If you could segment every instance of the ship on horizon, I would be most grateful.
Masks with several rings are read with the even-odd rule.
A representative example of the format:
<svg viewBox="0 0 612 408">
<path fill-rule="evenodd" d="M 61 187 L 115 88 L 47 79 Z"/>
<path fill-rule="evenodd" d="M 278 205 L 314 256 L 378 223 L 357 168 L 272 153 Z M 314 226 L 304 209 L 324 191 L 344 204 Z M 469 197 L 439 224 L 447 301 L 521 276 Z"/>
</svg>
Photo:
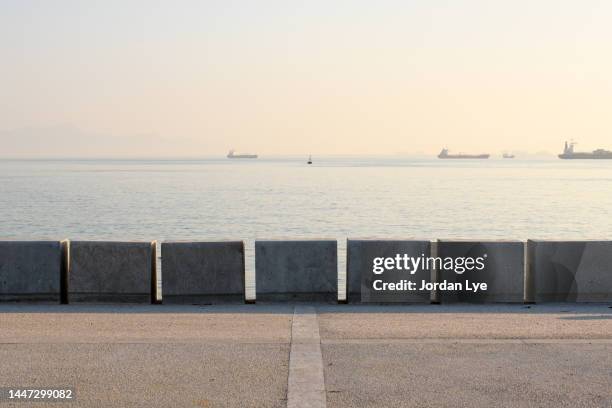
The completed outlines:
<svg viewBox="0 0 612 408">
<path fill-rule="evenodd" d="M 232 151 L 231 149 L 227 155 L 228 160 L 229 159 L 257 159 L 259 155 L 255 154 L 243 153 L 239 153 L 232 149 Z"/>
<path fill-rule="evenodd" d="M 561 159 L 603 159 L 612 160 L 612 151 L 602 149 L 598 149 L 591 152 L 575 152 L 574 150 L 575 142 L 570 142 L 569 144 L 566 140 L 563 153 L 557 156 Z"/>
<path fill-rule="evenodd" d="M 443 148 L 439 155 L 437 157 L 440 159 L 487 159 L 491 156 L 488 154 L 461 154 L 463 153 L 455 154 L 449 154 L 447 148 Z"/>
</svg>

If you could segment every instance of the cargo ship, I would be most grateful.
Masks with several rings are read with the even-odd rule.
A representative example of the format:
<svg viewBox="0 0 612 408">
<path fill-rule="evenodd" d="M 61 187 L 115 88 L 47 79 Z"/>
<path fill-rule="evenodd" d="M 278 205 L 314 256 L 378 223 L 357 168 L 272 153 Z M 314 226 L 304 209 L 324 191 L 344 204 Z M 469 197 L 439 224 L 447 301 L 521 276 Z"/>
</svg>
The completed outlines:
<svg viewBox="0 0 612 408">
<path fill-rule="evenodd" d="M 491 156 L 488 154 L 450 154 L 448 153 L 448 149 L 444 148 L 442 150 L 438 156 L 439 159 L 487 159 Z"/>
<path fill-rule="evenodd" d="M 257 154 L 239 153 L 235 152 L 235 150 L 230 150 L 228 154 L 227 153 L 227 158 L 232 159 L 257 159 L 258 155 Z"/>
<path fill-rule="evenodd" d="M 602 149 L 598 149 L 591 152 L 575 152 L 574 147 L 576 143 L 573 142 L 569 143 L 566 141 L 563 153 L 557 156 L 561 159 L 603 159 L 612 160 L 612 151 Z"/>
</svg>

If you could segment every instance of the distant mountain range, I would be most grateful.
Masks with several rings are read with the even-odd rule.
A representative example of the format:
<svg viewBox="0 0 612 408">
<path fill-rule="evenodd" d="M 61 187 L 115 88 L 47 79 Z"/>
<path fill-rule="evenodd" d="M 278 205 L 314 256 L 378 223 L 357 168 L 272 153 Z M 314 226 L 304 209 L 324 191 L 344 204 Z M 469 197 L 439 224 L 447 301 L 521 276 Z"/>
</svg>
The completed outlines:
<svg viewBox="0 0 612 408">
<path fill-rule="evenodd" d="M 0 157 L 33 158 L 65 158 L 136 157 L 165 156 L 175 154 L 177 145 L 180 145 L 181 140 L 164 138 L 154 134 L 124 135 L 117 135 L 87 131 L 71 125 L 56 125 L 58 126 L 23 128 L 0 131 Z"/>
</svg>

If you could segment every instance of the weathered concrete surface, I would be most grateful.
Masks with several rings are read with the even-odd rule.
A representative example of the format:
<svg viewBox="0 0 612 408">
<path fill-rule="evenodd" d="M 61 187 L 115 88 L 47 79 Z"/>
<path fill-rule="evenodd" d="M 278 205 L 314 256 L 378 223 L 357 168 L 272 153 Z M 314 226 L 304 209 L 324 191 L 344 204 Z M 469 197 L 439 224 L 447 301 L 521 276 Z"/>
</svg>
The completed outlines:
<svg viewBox="0 0 612 408">
<path fill-rule="evenodd" d="M 233 407 L 284 408 L 286 404 L 288 344 L 218 344 L 196 343 L 129 344 L 125 343 L 99 344 L 75 343 L 71 344 L 14 344 L 0 345 L 0 357 L 3 361 L 3 369 L 0 378 L 3 384 L 26 384 L 31 387 L 48 387 L 54 384 L 65 384 L 75 387 L 77 399 L 74 404 L 49 403 L 50 407 L 59 406 L 92 407 Z M 17 408 L 30 406 L 46 406 L 38 402 L 28 405 L 21 402 L 12 405 Z"/>
<path fill-rule="evenodd" d="M 113 242 L 91 241 L 71 241 L 70 246 L 69 277 L 68 282 L 69 302 L 86 301 L 102 301 L 151 302 L 154 297 L 152 279 L 154 272 L 154 245 L 150 242 Z"/>
<path fill-rule="evenodd" d="M 321 353 L 319 329 L 315 307 L 310 306 L 296 306 L 292 324 L 292 330 L 288 385 L 287 408 L 326 408 L 326 397 L 323 366 Z"/>
<path fill-rule="evenodd" d="M 61 385 L 76 386 L 78 407 L 119 406 L 286 407 L 290 342 L 306 345 L 317 344 L 315 318 L 318 323 L 322 355 L 305 348 L 298 357 L 303 359 L 298 369 L 309 367 L 322 357 L 327 407 L 397 407 L 412 406 L 435 407 L 606 407 L 611 403 L 612 311 L 607 304 L 477 305 L 473 304 L 431 305 L 316 305 L 317 316 L 309 313 L 306 320 L 291 326 L 295 308 L 290 304 L 202 306 L 166 305 L 55 305 L 1 304 L 0 309 L 0 384 Z M 310 377 L 296 377 L 296 384 L 307 384 Z"/>
<path fill-rule="evenodd" d="M 610 367 L 612 363 L 612 344 L 500 344 L 490 343 L 470 344 L 449 342 L 442 344 L 322 344 L 327 389 L 328 408 L 391 407 L 504 407 L 551 407 L 607 407 L 612 400 L 612 388 L 610 384 Z"/>
<path fill-rule="evenodd" d="M 322 353 L 324 364 L 328 407 L 531 407 L 603 407 L 612 404 L 612 310 L 606 305 L 521 305 L 499 304 L 493 305 L 454 304 L 450 305 L 373 306 L 369 305 L 318 306 Z"/>
<path fill-rule="evenodd" d="M 69 406 L 90 407 L 286 407 L 289 351 L 293 307 L 281 305 L 273 308 L 265 306 L 223 306 L 87 305 L 79 304 L 63 306 L 0 305 L 0 362 L 0 384 L 41 386 L 60 385 L 76 387 L 77 402 Z M 18 403 L 17 408 L 31 405 Z"/>
<path fill-rule="evenodd" d="M 60 286 L 62 267 L 61 241 L 0 241 L 0 300 L 23 300 L 60 301 Z"/>
<path fill-rule="evenodd" d="M 196 343 L 200 342 L 221 343 L 289 343 L 291 339 L 291 325 L 293 313 L 293 305 L 225 305 L 203 306 L 179 305 L 100 304 L 51 305 L 1 304 L 0 308 L 0 327 L 7 328 L 0 331 L 0 343 L 144 343 Z"/>
<path fill-rule="evenodd" d="M 255 241 L 256 289 L 256 299 L 280 299 L 293 296 L 301 297 L 312 296 L 318 297 L 322 296 L 337 300 L 337 242 L 333 240 L 312 240 L 308 241 Z"/>
<path fill-rule="evenodd" d="M 388 292 L 376 292 L 370 289 L 375 279 L 381 279 L 388 282 L 396 282 L 406 278 L 420 283 L 422 279 L 431 282 L 431 272 L 427 269 L 420 268 L 413 274 L 404 270 L 386 270 L 383 274 L 377 275 L 373 274 L 373 260 L 379 257 L 388 258 L 406 254 L 411 257 L 430 256 L 431 246 L 430 241 L 402 240 L 347 240 L 347 289 L 349 301 L 376 302 L 430 302 L 430 291 L 416 291 L 404 292 L 400 294 Z"/>
<path fill-rule="evenodd" d="M 529 240 L 528 245 L 528 255 L 527 282 L 533 286 L 532 292 L 537 302 L 595 302 L 612 302 L 612 241 L 539 241 Z"/>
<path fill-rule="evenodd" d="M 475 293 L 464 289 L 457 292 L 439 291 L 438 295 L 441 302 L 524 302 L 524 242 L 518 241 L 472 241 L 438 240 L 438 256 L 443 259 L 449 257 L 455 259 L 484 257 L 484 269 L 480 270 L 476 269 L 459 274 L 451 270 L 440 270 L 438 274 L 440 281 L 457 282 L 464 283 L 467 279 L 471 282 L 487 283 L 487 290 Z"/>
<path fill-rule="evenodd" d="M 163 289 L 162 294 L 164 302 L 188 302 L 212 300 L 244 300 L 245 290 L 245 278 L 244 245 L 242 241 L 225 242 L 163 242 L 161 246 L 162 252 Z"/>
<path fill-rule="evenodd" d="M 493 304 L 450 304 L 446 305 L 411 305 L 407 306 L 389 305 L 380 306 L 370 305 L 352 305 L 322 306 L 318 307 L 321 339 L 337 339 L 343 340 L 360 339 L 384 340 L 390 342 L 397 340 L 433 341 L 450 339 L 457 341 L 464 339 L 494 339 L 516 341 L 520 342 L 526 339 L 539 340 L 562 339 L 566 340 L 587 339 L 607 339 L 612 341 L 612 310 L 605 304 L 547 304 L 535 305 Z"/>
</svg>

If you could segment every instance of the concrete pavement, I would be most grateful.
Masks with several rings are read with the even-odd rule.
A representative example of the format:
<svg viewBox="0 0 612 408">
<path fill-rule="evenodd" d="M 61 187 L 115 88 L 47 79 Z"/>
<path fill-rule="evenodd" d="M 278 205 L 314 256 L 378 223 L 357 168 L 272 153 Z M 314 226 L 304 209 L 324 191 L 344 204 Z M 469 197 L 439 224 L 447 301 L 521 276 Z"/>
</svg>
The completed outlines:
<svg viewBox="0 0 612 408">
<path fill-rule="evenodd" d="M 2 305 L 0 309 L 0 386 L 76 386 L 77 399 L 71 406 L 86 407 L 286 407 L 288 367 L 293 306 L 232 306 L 228 307 L 170 306 L 48 306 Z M 32 406 L 70 406 L 70 404 L 35 402 Z M 0 406 L 26 407 L 31 404 L 20 402 L 12 405 L 0 403 Z"/>
<path fill-rule="evenodd" d="M 535 305 L 527 307 L 522 305 L 393 306 L 372 306 L 326 307 L 318 308 L 328 407 L 612 407 L 612 310 L 606 305 L 575 305 Z"/>
<path fill-rule="evenodd" d="M 308 320 L 309 331 L 316 332 L 312 323 L 317 321 L 322 353 L 300 353 L 300 368 L 311 365 L 307 358 L 322 358 L 326 406 L 331 407 L 492 407 L 560 407 L 612 407 L 612 309 L 607 305 L 507 305 L 391 306 L 318 304 L 313 310 L 317 314 Z M 251 407 L 286 407 L 287 399 L 294 304 L 271 304 L 212 306 L 183 305 L 50 305 L 0 304 L 0 386 L 75 386 L 78 399 L 72 406 Z M 71 406 L 60 403 L 46 404 L 36 403 L 32 406 Z M 26 407 L 28 403 L 0 404 L 4 406 Z M 315 369 L 309 381 L 319 382 Z M 294 383 L 303 383 L 298 371 Z"/>
</svg>

